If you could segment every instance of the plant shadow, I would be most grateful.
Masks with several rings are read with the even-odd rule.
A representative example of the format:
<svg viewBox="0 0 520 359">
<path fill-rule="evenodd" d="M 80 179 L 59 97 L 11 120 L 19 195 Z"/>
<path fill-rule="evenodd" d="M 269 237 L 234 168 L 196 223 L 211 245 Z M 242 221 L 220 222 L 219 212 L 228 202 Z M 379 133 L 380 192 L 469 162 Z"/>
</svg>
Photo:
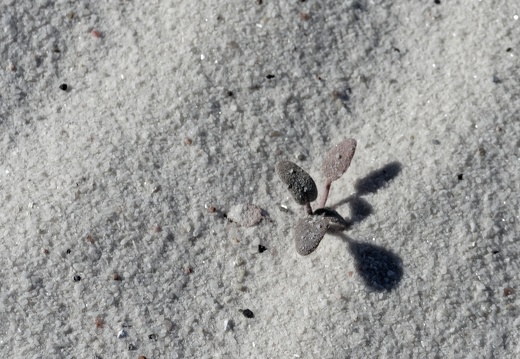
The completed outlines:
<svg viewBox="0 0 520 359">
<path fill-rule="evenodd" d="M 402 166 L 400 162 L 396 161 L 389 163 L 377 170 L 370 172 L 368 175 L 361 179 L 357 180 L 355 184 L 356 194 L 360 196 L 370 193 L 376 193 L 380 189 L 384 187 L 400 173 L 402 169 Z"/>
<path fill-rule="evenodd" d="M 365 285 L 372 290 L 379 292 L 389 291 L 396 288 L 401 281 L 404 273 L 402 260 L 398 255 L 391 251 L 380 246 L 365 242 L 356 241 L 342 233 L 339 232 L 335 234 L 340 237 L 349 244 L 349 249 L 355 260 L 355 267 L 357 272 L 361 277 Z"/>
<path fill-rule="evenodd" d="M 402 259 L 397 255 L 391 251 L 379 246 L 369 243 L 364 243 L 353 241 L 348 244 L 355 259 L 355 266 L 358 273 L 362 278 L 366 286 L 376 291 L 388 291 L 394 289 L 400 282 L 403 276 L 403 270 Z"/>
<path fill-rule="evenodd" d="M 351 211 L 351 218 L 344 220 L 345 224 L 343 228 L 333 232 L 349 244 L 349 249 L 355 260 L 355 268 L 367 287 L 377 292 L 389 291 L 397 287 L 402 279 L 404 271 L 402 259 L 396 254 L 389 250 L 371 243 L 355 241 L 344 234 L 341 230 L 348 230 L 356 223 L 361 222 L 374 212 L 373 206 L 360 196 L 367 194 L 375 193 L 380 189 L 387 186 L 402 170 L 402 166 L 400 162 L 394 161 L 377 170 L 371 172 L 366 176 L 356 181 L 355 185 L 356 193 L 335 204 L 332 208 L 336 208 L 347 203 Z"/>
<path fill-rule="evenodd" d="M 348 204 L 352 215 L 350 219 L 346 220 L 349 224 L 349 228 L 355 224 L 361 222 L 374 212 L 371 204 L 361 197 L 362 196 L 369 193 L 375 193 L 380 189 L 388 185 L 402 170 L 402 166 L 400 162 L 394 161 L 377 170 L 371 172 L 363 178 L 357 180 L 355 184 L 356 193 L 343 199 L 330 208 L 337 208 L 344 204 Z"/>
</svg>

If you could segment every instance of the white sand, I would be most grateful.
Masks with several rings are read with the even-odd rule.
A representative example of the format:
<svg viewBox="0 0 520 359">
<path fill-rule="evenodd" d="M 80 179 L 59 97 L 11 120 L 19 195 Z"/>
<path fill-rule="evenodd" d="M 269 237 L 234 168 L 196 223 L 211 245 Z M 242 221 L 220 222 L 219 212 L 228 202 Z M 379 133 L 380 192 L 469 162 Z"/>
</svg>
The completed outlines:
<svg viewBox="0 0 520 359">
<path fill-rule="evenodd" d="M 520 171 L 520 4 L 515 0 L 403 1 L 272 0 L 128 1 L 4 0 L 0 6 L 0 153 L 0 352 L 3 358 L 247 358 L 512 358 L 520 355 L 519 213 Z M 326 150 L 347 136 L 356 138 L 359 144 L 350 170 L 332 186 L 329 204 L 355 224 L 340 237 L 327 234 L 317 250 L 306 258 L 295 252 L 292 226 L 303 214 L 274 173 L 274 164 L 281 159 L 291 159 L 311 174 L 321 186 L 320 163 Z M 240 227 L 222 217 L 233 205 L 251 202 L 268 212 L 272 220 L 249 228 Z M 239 310 L 249 308 L 255 316 L 247 319 Z M 58 88 L 61 83 L 69 84 L 66 93 Z M 105 324 L 96 329 L 96 316 Z M 124 326 L 125 338 L 116 337 Z M 259 243 L 268 249 L 259 254 Z"/>
</svg>

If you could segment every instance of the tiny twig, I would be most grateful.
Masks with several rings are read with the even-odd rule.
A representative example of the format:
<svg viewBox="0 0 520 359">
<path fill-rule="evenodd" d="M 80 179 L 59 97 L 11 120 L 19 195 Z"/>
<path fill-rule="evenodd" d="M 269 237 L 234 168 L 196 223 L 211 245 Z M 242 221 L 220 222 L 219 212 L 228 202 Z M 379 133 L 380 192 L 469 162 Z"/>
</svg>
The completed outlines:
<svg viewBox="0 0 520 359">
<path fill-rule="evenodd" d="M 328 178 L 327 178 L 323 192 L 323 193 L 320 199 L 319 208 L 321 208 L 325 207 L 326 201 L 327 201 L 329 192 L 331 187 L 332 179 Z"/>
</svg>

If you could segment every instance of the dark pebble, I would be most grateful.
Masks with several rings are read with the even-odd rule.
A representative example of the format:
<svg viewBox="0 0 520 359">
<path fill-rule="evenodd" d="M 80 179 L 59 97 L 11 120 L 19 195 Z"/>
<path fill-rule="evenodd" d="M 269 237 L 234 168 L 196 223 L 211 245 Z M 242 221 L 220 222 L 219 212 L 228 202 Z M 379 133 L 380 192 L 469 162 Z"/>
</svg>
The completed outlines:
<svg viewBox="0 0 520 359">
<path fill-rule="evenodd" d="M 59 87 L 61 90 L 66 91 L 68 87 L 67 84 L 61 84 Z"/>
<path fill-rule="evenodd" d="M 442 3 L 441 2 L 440 0 L 434 0 L 434 3 L 438 5 Z"/>
<path fill-rule="evenodd" d="M 276 78 L 275 77 L 275 75 L 269 74 L 265 77 L 268 79 Z"/>
<path fill-rule="evenodd" d="M 242 310 L 243 315 L 247 318 L 254 318 L 254 314 L 251 310 L 247 309 L 243 309 L 245 310 Z"/>
<path fill-rule="evenodd" d="M 507 287 L 503 289 L 503 295 L 504 297 L 509 296 L 515 293 L 515 290 L 514 289 L 510 287 Z"/>
<path fill-rule="evenodd" d="M 79 282 L 81 279 L 82 278 L 78 275 L 75 275 L 73 278 L 74 282 Z"/>
<path fill-rule="evenodd" d="M 72 253 L 71 252 L 71 249 L 67 249 L 66 252 L 68 254 Z"/>
<path fill-rule="evenodd" d="M 457 176 L 458 180 L 463 180 L 463 174 L 458 174 Z"/>
<path fill-rule="evenodd" d="M 259 253 L 262 253 L 268 249 L 266 247 L 262 245 L 258 245 L 258 249 Z"/>
<path fill-rule="evenodd" d="M 155 334 L 151 334 L 147 337 L 151 340 L 156 341 L 157 339 L 157 335 Z"/>
</svg>

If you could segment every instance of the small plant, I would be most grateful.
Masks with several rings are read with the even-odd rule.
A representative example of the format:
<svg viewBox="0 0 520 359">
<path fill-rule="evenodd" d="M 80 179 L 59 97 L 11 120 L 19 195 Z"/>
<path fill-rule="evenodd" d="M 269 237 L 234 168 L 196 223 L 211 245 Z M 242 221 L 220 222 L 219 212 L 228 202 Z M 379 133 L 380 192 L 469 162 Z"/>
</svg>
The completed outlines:
<svg viewBox="0 0 520 359">
<path fill-rule="evenodd" d="M 303 256 L 310 254 L 316 249 L 329 228 L 331 222 L 336 223 L 344 227 L 348 227 L 348 224 L 339 213 L 330 208 L 325 207 L 331 187 L 332 182 L 340 178 L 346 171 L 349 167 L 355 152 L 357 142 L 353 139 L 345 139 L 330 149 L 325 156 L 321 168 L 322 173 L 326 179 L 322 195 L 318 204 L 318 208 L 314 212 L 310 204 L 317 199 L 318 195 L 316 184 L 310 175 L 301 168 L 292 162 L 288 161 L 281 161 L 276 164 L 275 168 L 277 174 L 284 184 L 286 184 L 289 191 L 298 204 L 305 206 L 305 217 L 297 222 L 294 231 L 294 238 L 297 252 Z"/>
</svg>

